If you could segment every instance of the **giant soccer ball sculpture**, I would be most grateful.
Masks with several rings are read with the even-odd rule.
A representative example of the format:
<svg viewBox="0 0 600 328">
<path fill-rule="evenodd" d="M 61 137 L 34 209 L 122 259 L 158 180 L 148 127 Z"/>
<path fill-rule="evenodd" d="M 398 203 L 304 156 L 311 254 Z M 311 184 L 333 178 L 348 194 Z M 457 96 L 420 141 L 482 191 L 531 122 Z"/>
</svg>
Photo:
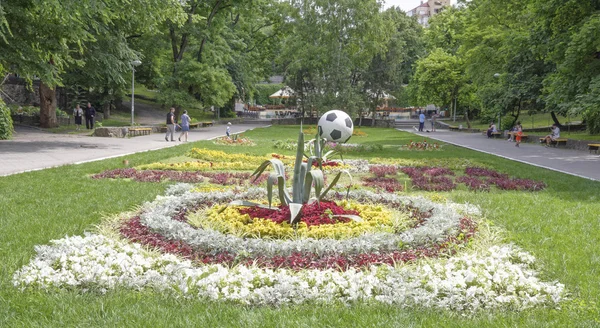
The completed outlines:
<svg viewBox="0 0 600 328">
<path fill-rule="evenodd" d="M 318 130 L 321 138 L 323 138 L 329 141 L 343 143 L 347 142 L 353 134 L 353 123 L 351 118 L 345 112 L 338 110 L 332 110 L 325 113 L 318 121 Z"/>
</svg>

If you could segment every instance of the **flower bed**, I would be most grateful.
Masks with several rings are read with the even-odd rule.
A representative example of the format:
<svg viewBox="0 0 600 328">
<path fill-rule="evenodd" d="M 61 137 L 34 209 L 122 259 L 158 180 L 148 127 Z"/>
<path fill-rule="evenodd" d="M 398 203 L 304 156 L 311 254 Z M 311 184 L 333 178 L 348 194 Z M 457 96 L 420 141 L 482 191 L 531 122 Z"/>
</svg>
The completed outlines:
<svg viewBox="0 0 600 328">
<path fill-rule="evenodd" d="M 141 182 L 159 182 L 167 180 L 179 182 L 194 183 L 208 181 L 209 183 L 223 185 L 246 185 L 250 180 L 250 173 L 210 172 L 190 172 L 184 171 L 184 172 L 165 170 L 138 170 L 134 168 L 120 169 L 108 170 L 99 174 L 93 175 L 91 179 L 130 179 Z M 268 174 L 263 174 L 255 180 L 252 180 L 254 185 L 263 183 L 267 178 Z"/>
<path fill-rule="evenodd" d="M 227 137 L 227 136 L 214 139 L 213 143 L 219 145 L 242 146 L 255 146 L 256 144 L 250 138 L 240 135 L 232 135 L 231 137 Z"/>
<path fill-rule="evenodd" d="M 413 188 L 428 191 L 450 191 L 456 188 L 455 182 L 465 184 L 470 190 L 477 191 L 489 191 L 491 185 L 495 185 L 499 190 L 539 191 L 545 189 L 546 185 L 544 182 L 527 179 L 523 179 L 511 178 L 507 175 L 489 169 L 472 167 L 468 167 L 464 170 L 466 175 L 453 179 L 454 172 L 446 168 L 416 167 L 405 167 L 400 169 L 411 178 Z"/>
<path fill-rule="evenodd" d="M 82 288 L 103 291 L 116 288 L 128 288 L 133 289 L 150 288 L 188 297 L 262 305 L 298 304 L 308 302 L 328 303 L 333 302 L 353 303 L 374 301 L 404 307 L 421 307 L 465 312 L 486 309 L 512 309 L 521 310 L 538 306 L 557 306 L 564 298 L 565 293 L 564 286 L 555 282 L 543 282 L 537 277 L 532 256 L 513 246 L 493 246 L 482 251 L 455 257 L 436 263 L 420 263 L 395 268 L 388 265 L 373 266 L 364 271 L 350 270 L 345 271 L 325 270 L 293 270 L 264 268 L 242 265 L 231 268 L 216 264 L 196 266 L 189 260 L 180 259 L 170 254 L 159 254 L 145 250 L 138 244 L 130 244 L 99 235 L 87 235 L 83 237 L 71 237 L 52 241 L 50 246 L 36 246 L 37 255 L 30 263 L 15 273 L 13 280 L 15 286 L 22 288 L 35 287 L 44 289 L 61 288 Z"/>
<path fill-rule="evenodd" d="M 408 144 L 404 145 L 399 149 L 402 150 L 406 150 L 427 151 L 431 151 L 442 150 L 442 146 L 437 143 L 428 143 L 426 139 L 421 142 L 415 142 L 411 140 Z"/>
<path fill-rule="evenodd" d="M 266 190 L 253 188 L 213 189 L 208 190 L 188 184 L 178 184 L 168 188 L 167 194 L 141 206 L 138 214 L 122 222 L 116 234 L 69 237 L 36 247 L 37 256 L 12 276 L 14 285 L 23 289 L 77 288 L 100 291 L 120 288 L 139 289 L 150 288 L 180 296 L 257 305 L 342 302 L 347 304 L 377 302 L 403 307 L 428 308 L 465 312 L 490 309 L 521 310 L 538 306 L 558 306 L 567 293 L 559 282 L 545 282 L 538 279 L 533 256 L 511 245 L 488 246 L 497 239 L 492 237 L 479 243 L 478 220 L 479 210 L 473 206 L 435 202 L 425 198 L 402 196 L 393 193 L 356 190 L 343 194 L 334 194 L 320 203 L 305 204 L 303 218 L 296 230 L 288 225 L 289 215 L 282 206 L 272 209 L 224 206 L 233 201 L 251 201 L 265 198 Z M 407 171 L 416 176 L 424 172 L 432 179 L 453 177 L 451 171 L 438 168 Z M 236 183 L 237 175 L 228 176 L 211 173 L 216 180 Z M 375 169 L 383 179 L 394 170 Z M 472 244 L 489 245 L 477 248 Z"/>
</svg>

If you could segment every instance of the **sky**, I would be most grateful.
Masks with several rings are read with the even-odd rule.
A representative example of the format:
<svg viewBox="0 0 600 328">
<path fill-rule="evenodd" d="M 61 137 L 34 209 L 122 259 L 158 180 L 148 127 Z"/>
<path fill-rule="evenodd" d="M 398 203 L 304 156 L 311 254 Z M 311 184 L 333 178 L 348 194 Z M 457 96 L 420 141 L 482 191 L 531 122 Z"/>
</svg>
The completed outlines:
<svg viewBox="0 0 600 328">
<path fill-rule="evenodd" d="M 422 0 L 385 0 L 385 4 L 384 7 L 387 8 L 394 6 L 400 7 L 402 10 L 407 11 L 413 9 L 419 5 L 421 1 Z M 457 1 L 453 0 L 452 2 L 454 5 Z"/>
</svg>

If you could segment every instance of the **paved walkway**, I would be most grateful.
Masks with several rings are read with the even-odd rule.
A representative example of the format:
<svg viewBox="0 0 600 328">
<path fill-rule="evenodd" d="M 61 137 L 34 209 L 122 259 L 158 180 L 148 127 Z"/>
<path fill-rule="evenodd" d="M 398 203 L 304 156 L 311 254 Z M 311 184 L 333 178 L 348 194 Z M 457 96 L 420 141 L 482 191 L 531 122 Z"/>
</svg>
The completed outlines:
<svg viewBox="0 0 600 328">
<path fill-rule="evenodd" d="M 165 142 L 163 133 L 131 138 L 106 138 L 50 133 L 29 127 L 17 127 L 13 140 L 0 141 L 0 176 L 9 175 L 28 171 L 37 170 L 69 164 L 76 164 L 140 152 L 160 149 L 178 145 L 180 142 Z M 513 160 L 593 180 L 600 181 L 600 155 L 591 154 L 587 152 L 557 148 L 548 148 L 535 144 L 523 143 L 519 149 L 512 142 L 496 139 L 488 139 L 480 134 L 473 134 L 440 130 L 433 133 L 419 133 L 413 130 L 405 130 L 429 138 Z M 207 140 L 224 135 L 225 126 L 218 125 L 212 127 L 190 130 L 189 141 Z M 249 124 L 237 124 L 232 126 L 232 132 L 237 133 L 259 127 L 264 127 L 269 124 L 257 122 Z"/>
<path fill-rule="evenodd" d="M 162 133 L 157 133 L 149 135 L 130 138 L 108 138 L 63 134 L 54 134 L 33 128 L 17 126 L 13 140 L 0 140 L 0 177 L 13 174 L 69 164 L 76 164 L 114 157 L 122 156 L 134 153 L 171 147 L 181 144 L 180 142 L 166 142 Z M 206 140 L 225 135 L 225 125 L 216 125 L 216 126 L 190 130 L 188 141 Z M 231 127 L 232 133 L 238 133 L 254 128 L 267 126 L 269 123 L 256 122 L 251 124 L 236 124 Z"/>
<path fill-rule="evenodd" d="M 439 130 L 429 133 L 422 133 L 411 130 L 404 130 L 427 138 L 441 141 L 458 146 L 467 148 L 513 160 L 560 172 L 593 180 L 600 181 L 600 155 L 592 154 L 586 151 L 582 151 L 551 147 L 547 148 L 539 144 L 522 143 L 519 148 L 515 147 L 515 143 L 509 142 L 505 139 L 488 139 L 480 133 L 451 132 L 447 130 Z"/>
</svg>

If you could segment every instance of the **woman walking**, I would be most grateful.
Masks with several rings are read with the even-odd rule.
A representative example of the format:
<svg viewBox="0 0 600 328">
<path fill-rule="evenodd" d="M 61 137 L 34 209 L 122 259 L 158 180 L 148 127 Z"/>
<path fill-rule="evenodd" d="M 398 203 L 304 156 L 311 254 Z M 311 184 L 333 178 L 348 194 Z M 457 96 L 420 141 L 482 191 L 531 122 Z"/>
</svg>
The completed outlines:
<svg viewBox="0 0 600 328">
<path fill-rule="evenodd" d="M 80 130 L 82 124 L 83 110 L 81 109 L 79 104 L 77 104 L 75 109 L 73 109 L 73 115 L 75 120 L 76 130 Z"/>
<path fill-rule="evenodd" d="M 184 137 L 184 141 L 187 142 L 188 140 L 188 134 L 190 127 L 190 118 L 187 114 L 187 110 L 184 110 L 182 115 L 181 118 L 181 127 L 182 131 L 178 139 L 180 142 L 182 136 Z"/>
</svg>

